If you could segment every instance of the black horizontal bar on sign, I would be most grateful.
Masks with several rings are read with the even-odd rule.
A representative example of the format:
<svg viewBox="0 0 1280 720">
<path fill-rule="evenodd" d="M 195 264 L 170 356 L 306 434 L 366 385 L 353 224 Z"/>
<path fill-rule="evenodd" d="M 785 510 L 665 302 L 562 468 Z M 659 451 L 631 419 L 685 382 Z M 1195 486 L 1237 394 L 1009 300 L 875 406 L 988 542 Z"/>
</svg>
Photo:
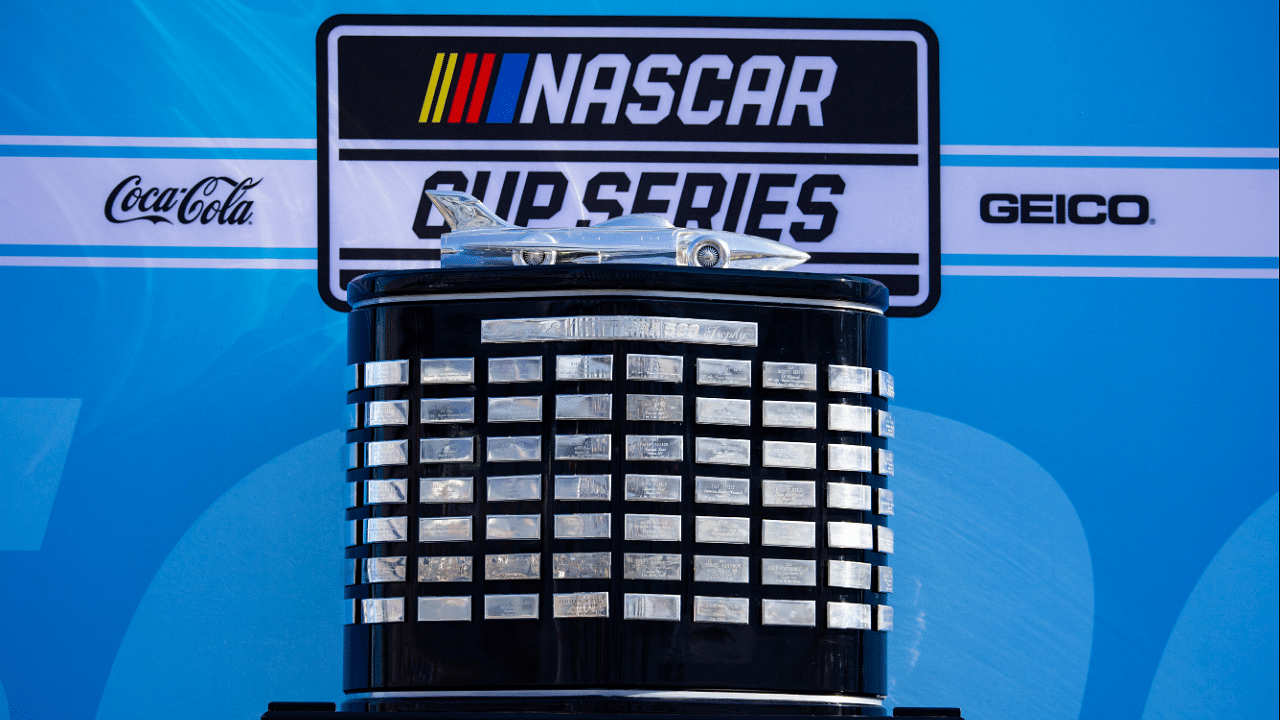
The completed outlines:
<svg viewBox="0 0 1280 720">
<path fill-rule="evenodd" d="M 348 285 L 350 281 L 361 275 L 379 271 L 376 269 L 359 269 L 355 270 L 339 270 L 339 285 L 344 288 Z"/>
<path fill-rule="evenodd" d="M 847 252 L 811 252 L 809 262 L 815 264 L 844 264 L 867 265 L 920 265 L 920 254 L 910 253 L 869 253 Z"/>
<path fill-rule="evenodd" d="M 523 150 L 343 149 L 339 151 L 339 161 L 466 161 L 485 162 L 519 161 L 528 162 L 659 162 L 663 161 L 685 163 L 840 165 L 919 166 L 919 156 L 915 154 L 837 153 L 801 153 L 740 152 L 656 151 L 622 150 L 606 151 Z"/>
<path fill-rule="evenodd" d="M 440 252 L 439 248 L 424 248 L 420 249 L 400 248 L 339 248 L 339 260 L 440 260 Z"/>
<path fill-rule="evenodd" d="M 904 275 L 896 274 L 890 275 L 869 274 L 860 276 L 870 279 L 875 280 L 886 286 L 890 295 L 913 296 L 919 293 L 920 279 L 918 275 Z"/>
</svg>

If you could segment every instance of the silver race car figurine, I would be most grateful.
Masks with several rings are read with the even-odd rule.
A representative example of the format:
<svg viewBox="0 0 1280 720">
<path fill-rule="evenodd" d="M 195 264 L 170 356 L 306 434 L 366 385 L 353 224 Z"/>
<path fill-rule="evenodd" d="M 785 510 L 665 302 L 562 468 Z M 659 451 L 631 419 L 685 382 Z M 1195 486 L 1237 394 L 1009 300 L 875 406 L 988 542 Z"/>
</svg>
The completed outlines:
<svg viewBox="0 0 1280 720">
<path fill-rule="evenodd" d="M 659 217 L 651 215 L 626 215 L 610 219 L 590 227 L 545 229 L 518 227 L 499 218 L 474 197 L 462 192 L 430 190 L 426 193 L 453 231 L 441 237 L 441 267 L 509 266 L 537 266 L 575 264 L 625 263 L 763 270 L 784 270 L 809 260 L 809 255 L 776 241 L 724 231 L 680 228 Z"/>
</svg>

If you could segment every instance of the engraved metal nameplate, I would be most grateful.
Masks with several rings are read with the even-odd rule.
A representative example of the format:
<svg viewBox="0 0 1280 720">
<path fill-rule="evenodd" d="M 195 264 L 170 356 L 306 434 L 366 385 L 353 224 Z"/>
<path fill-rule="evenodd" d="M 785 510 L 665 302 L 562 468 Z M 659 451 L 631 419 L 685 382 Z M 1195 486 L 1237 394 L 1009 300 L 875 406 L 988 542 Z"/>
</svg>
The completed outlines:
<svg viewBox="0 0 1280 720">
<path fill-rule="evenodd" d="M 473 558 L 469 556 L 447 556 L 445 557 L 420 557 L 418 567 L 418 582 L 471 582 L 473 578 Z"/>
<path fill-rule="evenodd" d="M 637 501 L 678 502 L 681 498 L 681 476 L 675 475 L 652 475 L 626 474 L 625 479 L 625 499 Z"/>
<path fill-rule="evenodd" d="M 806 600 L 781 600 L 763 599 L 762 604 L 762 624 L 767 625 L 802 626 L 812 627 L 816 625 L 816 602 Z"/>
<path fill-rule="evenodd" d="M 746 479 L 698 476 L 695 480 L 695 501 L 701 503 L 740 505 L 749 505 L 750 489 L 750 481 Z"/>
<path fill-rule="evenodd" d="M 626 540 L 659 541 L 679 541 L 681 537 L 681 515 L 626 514 L 624 525 L 624 536 Z"/>
<path fill-rule="evenodd" d="M 468 503 L 473 502 L 473 477 L 457 477 L 455 478 L 423 478 L 420 482 L 420 503 L 434 504 L 443 503 Z"/>
<path fill-rule="evenodd" d="M 467 384 L 475 382 L 474 363 L 474 358 L 438 358 L 422 359 L 420 367 L 421 384 Z"/>
<path fill-rule="evenodd" d="M 535 540 L 540 538 L 541 515 L 536 514 L 528 515 L 489 515 L 486 521 L 486 539 L 493 540 Z"/>
<path fill-rule="evenodd" d="M 816 467 L 816 443 L 775 441 L 765 440 L 762 446 L 762 465 L 766 467 L 800 468 L 805 469 Z"/>
<path fill-rule="evenodd" d="M 486 479 L 487 500 L 491 502 L 500 501 L 516 501 L 537 500 L 541 499 L 541 475 L 531 475 L 501 476 L 491 476 Z"/>
<path fill-rule="evenodd" d="M 445 517 L 441 518 L 419 518 L 419 542 L 425 543 L 440 542 L 467 542 L 472 540 L 472 517 Z"/>
<path fill-rule="evenodd" d="M 472 616 L 470 596 L 450 596 L 446 597 L 418 597 L 418 622 L 470 621 Z"/>
<path fill-rule="evenodd" d="M 641 354 L 628 354 L 627 359 L 627 380 L 679 383 L 683 381 L 683 357 L 677 356 L 647 355 Z"/>
<path fill-rule="evenodd" d="M 490 384 L 496 384 L 530 382 L 540 382 L 542 378 L 542 359 L 539 355 L 518 357 L 492 358 L 488 359 L 488 380 Z"/>
<path fill-rule="evenodd" d="M 344 414 L 345 420 L 345 427 L 348 429 L 357 429 L 360 425 L 361 409 L 363 405 L 357 404 L 349 404 L 345 406 Z"/>
<path fill-rule="evenodd" d="M 699 397 L 696 402 L 696 422 L 702 424 L 711 424 L 745 426 L 749 426 L 751 422 L 751 409 L 749 400 Z"/>
<path fill-rule="evenodd" d="M 555 435 L 554 457 L 558 460 L 609 460 L 611 456 L 611 436 L 607 434 L 594 434 L 590 435 Z"/>
<path fill-rule="evenodd" d="M 749 583 L 749 557 L 707 555 L 694 555 L 694 582 Z"/>
<path fill-rule="evenodd" d="M 555 499 L 565 501 L 607 501 L 611 499 L 611 475 L 556 475 L 555 480 Z"/>
<path fill-rule="evenodd" d="M 612 418 L 612 396 L 607 394 L 594 394 L 590 395 L 556 395 L 556 411 L 555 415 L 557 419 L 578 420 L 608 420 Z"/>
<path fill-rule="evenodd" d="M 894 535 L 892 529 L 884 526 L 875 526 L 875 540 L 876 550 L 883 553 L 890 554 L 894 553 Z"/>
<path fill-rule="evenodd" d="M 365 558 L 361 562 L 361 582 L 368 583 L 401 582 L 406 579 L 406 556 L 401 556 Z"/>
<path fill-rule="evenodd" d="M 730 517 L 698 516 L 695 523 L 696 533 L 696 541 L 700 543 L 749 544 L 750 540 L 750 518 Z"/>
<path fill-rule="evenodd" d="M 892 452 L 884 449 L 876 449 L 876 473 L 881 475 L 890 476 L 894 476 L 894 457 Z"/>
<path fill-rule="evenodd" d="M 393 465 L 404 465 L 408 463 L 408 440 L 390 440 L 388 441 L 374 441 L 365 443 L 365 467 L 371 467 Z"/>
<path fill-rule="evenodd" d="M 625 553 L 623 558 L 624 564 L 624 579 L 637 580 L 653 580 L 676 581 L 681 580 L 682 555 L 676 554 Z"/>
<path fill-rule="evenodd" d="M 871 510 L 871 495 L 869 486 L 847 483 L 838 483 L 832 482 L 827 485 L 828 496 L 826 505 L 830 508 L 856 510 Z"/>
<path fill-rule="evenodd" d="M 487 458 L 489 462 L 524 462 L 541 460 L 541 436 L 493 437 L 487 438 Z"/>
<path fill-rule="evenodd" d="M 403 385 L 407 385 L 409 380 L 408 361 L 404 360 L 368 362 L 364 364 L 364 387 L 373 387 Z"/>
<path fill-rule="evenodd" d="M 494 554 L 485 556 L 485 580 L 533 580 L 540 579 L 540 553 L 523 553 L 521 554 Z"/>
<path fill-rule="evenodd" d="M 423 398 L 421 402 L 420 417 L 422 423 L 434 424 L 457 423 L 469 423 L 474 422 L 474 398 Z"/>
<path fill-rule="evenodd" d="M 626 435 L 626 460 L 638 461 L 650 460 L 655 461 L 679 461 L 683 459 L 683 436 L 676 436 Z"/>
<path fill-rule="evenodd" d="M 368 598 L 360 600 L 361 606 L 361 622 L 369 624 L 395 622 L 404 622 L 404 598 Z"/>
<path fill-rule="evenodd" d="M 539 596 L 535 594 L 514 594 L 510 595 L 485 595 L 485 601 L 484 616 L 486 620 L 497 619 L 537 619 L 539 615 Z"/>
<path fill-rule="evenodd" d="M 609 355 L 562 355 L 556 357 L 556 379 L 563 381 L 608 381 L 613 379 L 613 357 Z"/>
<path fill-rule="evenodd" d="M 886 593 L 891 593 L 893 589 L 893 576 L 892 567 L 886 566 L 877 566 L 875 569 L 876 586 L 875 588 L 877 592 Z"/>
<path fill-rule="evenodd" d="M 486 343 L 518 343 L 566 340 L 636 340 L 753 347 L 757 344 L 758 328 L 756 323 L 732 321 L 640 316 L 582 316 L 572 317 L 485 320 L 481 322 L 481 342 Z"/>
<path fill-rule="evenodd" d="M 407 480 L 372 480 L 364 482 L 364 504 L 368 505 L 375 504 L 398 504 L 407 502 Z"/>
<path fill-rule="evenodd" d="M 425 438 L 420 440 L 420 463 L 427 464 L 460 463 L 469 463 L 474 461 L 474 443 L 471 437 L 462 438 Z"/>
<path fill-rule="evenodd" d="M 877 394 L 887 399 L 894 399 L 894 377 L 889 373 L 879 369 L 876 374 L 877 378 Z"/>
<path fill-rule="evenodd" d="M 817 494 L 815 481 L 785 481 L 763 480 L 762 485 L 762 505 L 768 507 L 815 507 Z"/>
<path fill-rule="evenodd" d="M 747 360 L 737 360 L 702 358 L 697 359 L 697 383 L 701 385 L 731 386 L 738 387 L 749 387 L 751 383 L 751 362 Z"/>
<path fill-rule="evenodd" d="M 680 621 L 680 595 L 663 595 L 627 593 L 624 597 L 624 618 L 639 620 Z"/>
<path fill-rule="evenodd" d="M 864 523 L 840 522 L 828 522 L 828 545 L 835 548 L 872 549 L 872 526 Z"/>
<path fill-rule="evenodd" d="M 876 489 L 875 493 L 876 501 L 875 513 L 891 517 L 894 513 L 894 500 L 893 491 L 886 489 Z"/>
<path fill-rule="evenodd" d="M 871 630 L 871 609 L 868 604 L 856 603 L 828 602 L 827 607 L 828 612 L 827 627 L 837 629 Z"/>
<path fill-rule="evenodd" d="M 835 587 L 841 587 L 857 589 L 871 589 L 871 564 L 860 562 L 833 560 L 828 560 L 828 585 Z"/>
<path fill-rule="evenodd" d="M 749 600 L 745 598 L 735 598 L 694 596 L 693 622 L 741 624 L 748 624 L 749 612 Z"/>
<path fill-rule="evenodd" d="M 833 403 L 828 406 L 828 429 L 835 431 L 869 433 L 872 429 L 872 411 L 869 407 Z"/>
<path fill-rule="evenodd" d="M 351 391 L 360 388 L 360 364 L 347 365 L 343 372 L 343 376 L 344 386 L 347 391 Z"/>
<path fill-rule="evenodd" d="M 814 548 L 816 541 L 816 527 L 814 522 L 802 521 L 762 520 L 762 545 L 769 546 L 805 548 Z"/>
<path fill-rule="evenodd" d="M 762 426 L 770 427 L 816 428 L 817 422 L 816 403 L 807 402 L 771 401 L 767 400 L 762 402 Z"/>
<path fill-rule="evenodd" d="M 891 631 L 893 628 L 893 610 L 892 606 L 878 605 L 875 608 L 875 630 L 880 631 Z"/>
<path fill-rule="evenodd" d="M 877 435 L 883 437 L 890 438 L 895 436 L 895 427 L 893 418 L 891 414 L 885 411 L 876 410 L 876 419 Z"/>
<path fill-rule="evenodd" d="M 346 444 L 343 449 L 345 464 L 348 469 L 359 467 L 360 449 L 360 442 Z"/>
<path fill-rule="evenodd" d="M 830 365 L 828 369 L 828 386 L 830 392 L 871 394 L 871 370 L 865 367 L 837 365 Z"/>
<path fill-rule="evenodd" d="M 556 538 L 563 539 L 573 539 L 610 538 L 610 513 L 599 513 L 597 514 L 558 514 L 554 516 L 554 533 Z"/>
<path fill-rule="evenodd" d="M 605 618 L 609 616 L 608 592 L 586 592 L 584 593 L 553 594 L 553 616 L 559 618 Z"/>
<path fill-rule="evenodd" d="M 766 585 L 799 586 L 813 586 L 817 585 L 816 561 L 808 560 L 765 558 L 761 560 L 761 584 Z"/>
<path fill-rule="evenodd" d="M 518 396 L 516 397 L 492 397 L 488 399 L 488 409 L 487 418 L 489 423 L 522 422 L 538 422 L 542 420 L 542 396 Z"/>
<path fill-rule="evenodd" d="M 371 518 L 364 520 L 363 543 L 396 542 L 407 542 L 408 517 L 391 517 L 389 518 Z"/>
<path fill-rule="evenodd" d="M 828 448 L 828 469 L 837 471 L 870 472 L 871 468 L 871 447 L 855 445 L 830 444 Z"/>
<path fill-rule="evenodd" d="M 817 365 L 805 363 L 764 362 L 762 370 L 762 387 L 776 389 L 817 390 Z"/>
<path fill-rule="evenodd" d="M 373 401 L 365 404 L 364 423 L 365 427 L 408 425 L 408 400 L 396 400 L 394 401 Z"/>
<path fill-rule="evenodd" d="M 611 561 L 611 552 L 593 552 L 591 553 L 553 553 L 553 561 L 552 578 L 557 579 L 610 579 Z"/>
<path fill-rule="evenodd" d="M 684 396 L 676 395 L 662 395 L 628 394 L 627 399 L 627 421 L 683 422 L 684 414 Z"/>
<path fill-rule="evenodd" d="M 700 437 L 695 440 L 696 454 L 696 462 L 706 464 L 719 464 L 745 466 L 750 464 L 750 441 L 745 439 L 708 438 Z"/>
</svg>

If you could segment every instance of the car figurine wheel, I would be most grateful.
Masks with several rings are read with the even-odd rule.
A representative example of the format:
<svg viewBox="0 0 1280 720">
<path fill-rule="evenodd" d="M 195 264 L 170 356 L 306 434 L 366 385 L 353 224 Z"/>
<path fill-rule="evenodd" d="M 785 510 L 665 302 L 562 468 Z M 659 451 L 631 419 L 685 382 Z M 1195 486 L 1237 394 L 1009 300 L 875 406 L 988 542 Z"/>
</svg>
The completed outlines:
<svg viewBox="0 0 1280 720">
<path fill-rule="evenodd" d="M 691 244 L 687 252 L 687 265 L 692 267 L 715 268 L 724 268 L 728 263 L 730 255 L 727 245 L 719 239 L 707 237 L 703 237 Z"/>
</svg>

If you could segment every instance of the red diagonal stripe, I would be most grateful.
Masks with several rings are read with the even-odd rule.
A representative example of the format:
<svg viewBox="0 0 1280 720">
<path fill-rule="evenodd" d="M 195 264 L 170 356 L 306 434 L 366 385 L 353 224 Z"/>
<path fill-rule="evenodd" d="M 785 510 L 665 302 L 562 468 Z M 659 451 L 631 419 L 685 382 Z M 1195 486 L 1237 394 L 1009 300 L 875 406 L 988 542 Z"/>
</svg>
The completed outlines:
<svg viewBox="0 0 1280 720">
<path fill-rule="evenodd" d="M 484 54 L 475 88 L 472 94 L 472 99 L 468 110 L 466 123 L 474 123 L 478 122 L 484 103 L 491 72 L 496 54 Z"/>
<path fill-rule="evenodd" d="M 458 81 L 457 87 L 449 113 L 447 121 L 451 123 L 461 122 L 469 92 L 477 55 L 476 53 L 467 53 L 464 58 L 463 66 Z"/>
</svg>

